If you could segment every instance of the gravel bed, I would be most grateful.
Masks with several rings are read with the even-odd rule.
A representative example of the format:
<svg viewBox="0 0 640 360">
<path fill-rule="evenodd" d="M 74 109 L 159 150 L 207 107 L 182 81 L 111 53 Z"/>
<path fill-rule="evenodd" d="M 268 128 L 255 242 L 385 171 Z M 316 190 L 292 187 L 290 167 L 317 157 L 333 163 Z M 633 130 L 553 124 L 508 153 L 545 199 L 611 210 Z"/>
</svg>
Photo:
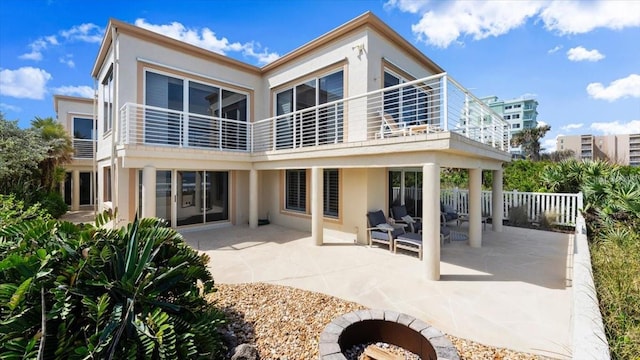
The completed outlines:
<svg viewBox="0 0 640 360">
<path fill-rule="evenodd" d="M 323 294 L 277 285 L 258 283 L 248 284 L 216 284 L 216 292 L 208 295 L 208 299 L 227 315 L 228 323 L 223 330 L 231 346 L 244 343 L 256 344 L 261 360 L 298 360 L 318 358 L 318 339 L 324 327 L 336 317 L 355 310 L 366 309 L 362 305 Z M 550 359 L 541 356 L 488 346 L 447 335 L 457 349 L 462 360 L 506 359 L 520 360 L 539 359 Z"/>
</svg>

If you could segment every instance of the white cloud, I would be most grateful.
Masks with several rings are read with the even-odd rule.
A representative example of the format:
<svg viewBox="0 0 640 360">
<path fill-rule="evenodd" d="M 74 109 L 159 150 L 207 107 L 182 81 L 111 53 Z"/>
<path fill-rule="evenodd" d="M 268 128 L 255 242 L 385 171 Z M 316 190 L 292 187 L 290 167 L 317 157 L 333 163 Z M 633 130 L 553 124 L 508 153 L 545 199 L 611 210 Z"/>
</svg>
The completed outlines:
<svg viewBox="0 0 640 360">
<path fill-rule="evenodd" d="M 93 43 L 100 43 L 104 32 L 104 29 L 94 24 L 87 23 L 85 24 L 78 25 L 66 30 L 62 30 L 57 33 L 67 41 L 77 41 Z M 44 58 L 42 52 L 52 46 L 56 46 L 61 45 L 57 35 L 48 35 L 37 39 L 28 45 L 30 52 L 23 54 L 19 56 L 20 59 L 29 60 L 40 61 Z"/>
<path fill-rule="evenodd" d="M 66 56 L 62 57 L 59 58 L 59 62 L 67 65 L 68 67 L 73 68 L 75 67 L 75 63 L 72 58 L 73 58 L 73 55 L 71 54 L 67 54 Z"/>
<path fill-rule="evenodd" d="M 19 112 L 22 110 L 20 107 L 4 103 L 0 103 L 0 109 L 8 111 Z"/>
<path fill-rule="evenodd" d="M 535 126 L 539 128 L 545 126 L 549 125 L 545 122 L 540 120 L 537 121 L 537 126 Z"/>
<path fill-rule="evenodd" d="M 548 50 L 548 53 L 551 54 L 552 54 L 562 49 L 563 47 L 562 45 L 558 45 L 553 48 Z"/>
<path fill-rule="evenodd" d="M 556 151 L 556 149 L 557 143 L 556 138 L 552 138 L 546 139 L 546 138 L 542 140 L 541 145 L 542 150 L 546 153 Z"/>
<path fill-rule="evenodd" d="M 523 25 L 530 19 L 543 22 L 546 29 L 563 35 L 568 34 L 586 33 L 598 28 L 618 29 L 640 26 L 640 1 L 575 1 L 571 0 L 539 1 L 532 0 L 512 1 L 471 1 L 461 0 L 442 2 L 429 2 L 429 0 L 390 0 L 385 3 L 385 9 L 397 8 L 401 11 L 420 15 L 421 19 L 411 29 L 420 39 L 428 44 L 444 48 L 466 36 L 478 40 L 493 36 L 499 36 Z M 559 50 L 555 48 L 548 51 L 552 53 Z"/>
<path fill-rule="evenodd" d="M 578 123 L 574 124 L 568 124 L 564 126 L 561 127 L 561 130 L 566 131 L 570 131 L 575 129 L 579 129 L 583 127 L 585 125 L 582 123 Z"/>
<path fill-rule="evenodd" d="M 92 23 L 86 23 L 74 26 L 68 30 L 64 30 L 60 31 L 60 35 L 66 39 L 73 41 L 78 41 L 90 43 L 100 43 L 102 40 L 104 32 L 104 29 L 99 26 Z"/>
<path fill-rule="evenodd" d="M 46 83 L 53 78 L 49 73 L 42 69 L 30 67 L 22 67 L 16 70 L 0 69 L 0 95 L 3 95 L 18 98 L 36 99 L 38 100 L 43 99 L 46 92 Z"/>
<path fill-rule="evenodd" d="M 632 120 L 626 123 L 624 122 L 615 121 L 607 122 L 596 122 L 591 124 L 590 127 L 592 130 L 597 131 L 605 135 L 619 134 L 623 134 L 636 133 L 640 127 L 640 120 Z"/>
<path fill-rule="evenodd" d="M 596 62 L 605 58 L 605 56 L 596 49 L 588 50 L 581 46 L 577 46 L 579 47 L 572 48 L 567 51 L 567 58 L 571 61 L 577 62 L 580 61 L 585 61 Z"/>
<path fill-rule="evenodd" d="M 492 36 L 503 35 L 525 23 L 527 19 L 537 14 L 541 6 L 541 2 L 531 1 L 506 2 L 492 1 L 481 2 L 477 1 L 453 1 L 451 2 L 442 2 L 441 7 L 435 10 L 430 10 L 425 13 L 417 24 L 412 25 L 412 31 L 418 35 L 420 39 L 434 46 L 445 48 L 464 35 L 471 35 L 475 41 Z"/>
<path fill-rule="evenodd" d="M 237 42 L 231 42 L 225 37 L 220 38 L 210 29 L 205 27 L 201 29 L 195 28 L 188 28 L 178 22 L 173 22 L 169 24 L 159 25 L 148 23 L 144 18 L 140 18 L 135 21 L 136 26 L 176 39 L 208 50 L 224 55 L 231 51 L 240 52 L 245 56 L 254 58 L 261 64 L 265 64 L 279 58 L 278 53 L 269 52 L 267 48 L 261 51 L 261 46 L 254 42 L 249 42 L 244 44 Z"/>
<path fill-rule="evenodd" d="M 640 98 L 640 74 L 632 74 L 625 78 L 618 79 L 612 82 L 606 87 L 601 83 L 591 83 L 586 87 L 587 92 L 592 98 L 606 100 L 611 102 L 621 98 L 634 97 Z"/>
<path fill-rule="evenodd" d="M 52 89 L 55 94 L 73 96 L 78 96 L 88 98 L 94 98 L 94 91 L 92 87 L 88 86 L 63 86 Z"/>
<path fill-rule="evenodd" d="M 640 2 L 636 1 L 611 1 L 607 0 L 593 1 L 570 1 L 562 0 L 549 2 L 539 15 L 548 30 L 556 31 L 561 34 L 577 34 L 586 33 L 598 28 L 605 28 L 617 30 L 627 27 L 636 27 L 640 26 Z"/>
</svg>

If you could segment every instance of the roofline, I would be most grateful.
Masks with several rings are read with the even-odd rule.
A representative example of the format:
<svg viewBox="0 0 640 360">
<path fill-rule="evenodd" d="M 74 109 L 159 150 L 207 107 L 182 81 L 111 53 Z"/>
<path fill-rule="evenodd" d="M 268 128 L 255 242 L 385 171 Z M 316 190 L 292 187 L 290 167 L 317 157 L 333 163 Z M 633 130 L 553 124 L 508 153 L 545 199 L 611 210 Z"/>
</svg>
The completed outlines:
<svg viewBox="0 0 640 360">
<path fill-rule="evenodd" d="M 359 29 L 369 26 L 388 38 L 395 44 L 401 47 L 422 64 L 433 70 L 438 74 L 446 71 L 430 59 L 414 46 L 369 10 L 363 14 L 309 42 L 294 50 L 284 55 L 278 59 L 262 67 L 261 70 L 265 73 L 275 69 L 285 64 L 301 57 L 315 50 L 320 47 Z"/>
<path fill-rule="evenodd" d="M 57 114 L 58 110 L 58 103 L 60 100 L 64 100 L 76 102 L 88 103 L 92 105 L 93 105 L 93 99 L 91 98 L 81 97 L 62 95 L 55 95 L 53 96 L 54 106 L 54 110 Z"/>
<path fill-rule="evenodd" d="M 240 68 L 256 74 L 260 74 L 260 68 L 246 63 L 214 52 L 152 31 L 118 20 L 110 18 L 107 28 L 92 70 L 92 77 L 96 78 L 109 50 L 112 40 L 112 29 L 116 29 L 116 32 L 131 35 L 138 38 L 153 40 L 154 43 L 165 44 L 173 46 L 206 58 L 208 60 L 213 60 Z"/>
<path fill-rule="evenodd" d="M 377 31 L 396 45 L 400 47 L 421 64 L 437 73 L 442 73 L 446 71 L 430 59 L 417 48 L 370 11 L 363 14 L 286 54 L 261 68 L 231 58 L 142 28 L 111 18 L 108 25 L 92 70 L 92 77 L 97 78 L 100 69 L 106 57 L 112 42 L 112 29 L 116 28 L 116 32 L 121 32 L 141 38 L 151 39 L 158 43 L 163 43 L 171 45 L 219 62 L 242 68 L 255 74 L 262 75 L 312 52 L 322 46 L 332 42 L 362 28 L 369 27 Z"/>
</svg>

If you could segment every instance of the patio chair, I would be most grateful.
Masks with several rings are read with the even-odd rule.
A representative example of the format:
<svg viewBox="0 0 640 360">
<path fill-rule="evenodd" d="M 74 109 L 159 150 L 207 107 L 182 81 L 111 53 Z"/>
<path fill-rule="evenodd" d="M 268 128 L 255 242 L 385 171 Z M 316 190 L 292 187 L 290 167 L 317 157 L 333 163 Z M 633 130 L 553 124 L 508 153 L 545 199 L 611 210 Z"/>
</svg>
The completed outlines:
<svg viewBox="0 0 640 360">
<path fill-rule="evenodd" d="M 440 202 L 440 210 L 443 217 L 444 221 L 443 221 L 445 224 L 458 219 L 459 215 L 456 210 L 449 206 L 444 204 L 443 202 Z"/>
<path fill-rule="evenodd" d="M 371 246 L 373 242 L 380 243 L 389 246 L 389 251 L 394 251 L 394 240 L 399 236 L 405 234 L 404 224 L 393 225 L 388 223 L 386 218 L 382 210 L 378 210 L 376 211 L 368 212 L 367 214 L 369 238 L 369 245 Z"/>
<path fill-rule="evenodd" d="M 390 210 L 392 218 L 398 223 L 407 224 L 412 233 L 419 233 L 422 229 L 422 222 L 420 217 L 413 217 L 408 214 L 407 210 L 405 205 L 401 205 L 399 206 L 393 206 Z"/>
</svg>

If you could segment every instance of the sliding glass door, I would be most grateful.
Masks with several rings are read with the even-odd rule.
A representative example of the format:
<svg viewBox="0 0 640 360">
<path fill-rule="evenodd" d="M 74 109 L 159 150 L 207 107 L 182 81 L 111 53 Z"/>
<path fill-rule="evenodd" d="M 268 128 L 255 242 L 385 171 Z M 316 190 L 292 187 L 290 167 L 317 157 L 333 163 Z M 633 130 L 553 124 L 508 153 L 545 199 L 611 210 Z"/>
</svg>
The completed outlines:
<svg viewBox="0 0 640 360">
<path fill-rule="evenodd" d="M 177 171 L 177 180 L 178 184 L 176 222 L 177 226 L 189 225 L 228 220 L 228 172 L 206 171 Z"/>
</svg>

